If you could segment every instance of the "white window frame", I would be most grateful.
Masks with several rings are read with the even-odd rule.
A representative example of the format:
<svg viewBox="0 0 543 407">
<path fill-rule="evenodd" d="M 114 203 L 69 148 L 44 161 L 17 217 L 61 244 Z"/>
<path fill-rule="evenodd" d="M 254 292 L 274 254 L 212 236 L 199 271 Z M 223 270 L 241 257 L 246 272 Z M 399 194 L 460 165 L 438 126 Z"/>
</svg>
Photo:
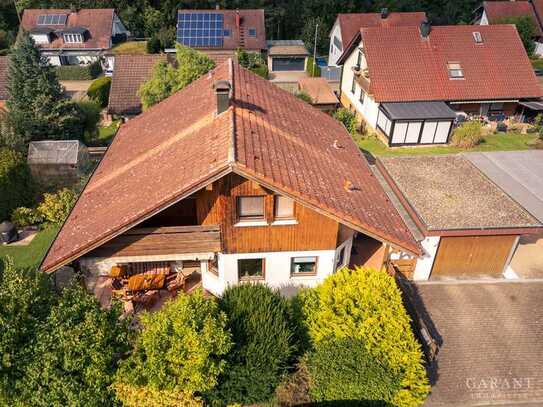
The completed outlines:
<svg viewBox="0 0 543 407">
<path fill-rule="evenodd" d="M 83 42 L 83 38 L 82 34 L 76 33 L 66 33 L 68 34 L 63 34 L 63 38 L 65 43 L 69 44 L 74 43 L 81 43 Z"/>
</svg>

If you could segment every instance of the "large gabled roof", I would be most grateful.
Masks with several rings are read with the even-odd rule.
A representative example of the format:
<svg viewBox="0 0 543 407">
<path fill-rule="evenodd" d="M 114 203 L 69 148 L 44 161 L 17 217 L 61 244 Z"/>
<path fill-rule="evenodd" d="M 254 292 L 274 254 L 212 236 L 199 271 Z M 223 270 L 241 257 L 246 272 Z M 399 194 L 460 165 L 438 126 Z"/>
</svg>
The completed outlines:
<svg viewBox="0 0 543 407">
<path fill-rule="evenodd" d="M 538 35 L 542 35 L 541 27 L 533 6 L 530 1 L 512 1 L 487 1 L 483 2 L 483 8 L 486 14 L 489 24 L 496 24 L 503 23 L 503 20 L 509 18 L 527 16 L 531 18 L 534 24 L 534 28 Z"/>
<path fill-rule="evenodd" d="M 366 161 L 342 125 L 329 116 L 229 60 L 179 92 L 123 125 L 96 171 L 91 178 L 44 260 L 42 270 L 51 271 L 77 258 L 216 179 L 232 172 L 256 181 L 273 190 L 291 197 L 302 204 L 367 234 L 413 253 L 420 253 L 419 247 L 371 171 Z M 233 85 L 230 108 L 216 116 L 216 100 L 212 86 L 218 80 L 229 80 Z"/>
<path fill-rule="evenodd" d="M 86 40 L 82 43 L 65 43 L 60 35 L 55 35 L 51 43 L 39 44 L 39 48 L 56 49 L 109 49 L 111 46 L 111 41 L 113 25 L 114 9 L 82 9 L 74 11 L 67 9 L 25 9 L 22 16 L 21 26 L 24 30 L 29 31 L 46 28 L 54 32 L 73 29 L 75 28 L 80 29 L 84 28 L 88 33 Z M 67 15 L 66 23 L 61 25 L 38 25 L 38 18 L 42 15 L 51 15 L 49 14 L 62 15 Z"/>
<path fill-rule="evenodd" d="M 428 38 L 422 38 L 419 27 L 364 28 L 360 33 L 368 66 L 370 82 L 369 92 L 379 102 L 431 101 L 436 100 L 450 101 L 467 100 L 471 101 L 534 98 L 542 96 L 542 92 L 520 38 L 514 25 L 490 25 L 484 26 L 459 25 L 432 27 Z M 464 73 L 464 79 L 450 79 L 446 65 L 451 62 L 460 63 Z M 475 41 L 474 32 L 479 32 L 482 39 L 481 44 Z M 341 58 L 348 54 L 347 49 Z"/>
</svg>

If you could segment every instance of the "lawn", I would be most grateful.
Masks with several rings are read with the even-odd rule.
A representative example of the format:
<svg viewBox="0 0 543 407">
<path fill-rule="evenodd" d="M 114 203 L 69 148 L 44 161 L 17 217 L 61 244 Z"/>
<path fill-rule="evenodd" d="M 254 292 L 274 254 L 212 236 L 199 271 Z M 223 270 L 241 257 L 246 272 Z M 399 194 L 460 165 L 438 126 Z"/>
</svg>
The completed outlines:
<svg viewBox="0 0 543 407">
<path fill-rule="evenodd" d="M 116 54 L 147 54 L 146 41 L 127 41 L 129 42 L 124 42 L 117 45 L 111 50 Z"/>
<path fill-rule="evenodd" d="M 11 247 L 0 245 L 0 258 L 4 258 L 5 256 L 9 256 L 13 259 L 15 267 L 34 267 L 38 266 L 56 235 L 58 231 L 58 227 L 49 227 L 40 231 L 39 231 L 37 235 L 28 246 L 11 246 Z"/>
<path fill-rule="evenodd" d="M 507 134 L 494 134 L 486 136 L 481 144 L 471 149 L 466 150 L 458 147 L 448 146 L 409 147 L 389 148 L 376 138 L 360 139 L 356 140 L 359 147 L 363 150 L 370 153 L 375 156 L 393 156 L 404 155 L 427 154 L 446 154 L 470 151 L 501 151 L 524 150 L 531 149 L 533 144 L 538 135 L 534 134 L 505 133 Z"/>
<path fill-rule="evenodd" d="M 101 145 L 109 145 L 118 130 L 121 121 L 119 120 L 113 120 L 111 124 L 108 126 L 104 127 L 100 127 L 98 130 L 98 135 L 97 142 Z"/>
</svg>

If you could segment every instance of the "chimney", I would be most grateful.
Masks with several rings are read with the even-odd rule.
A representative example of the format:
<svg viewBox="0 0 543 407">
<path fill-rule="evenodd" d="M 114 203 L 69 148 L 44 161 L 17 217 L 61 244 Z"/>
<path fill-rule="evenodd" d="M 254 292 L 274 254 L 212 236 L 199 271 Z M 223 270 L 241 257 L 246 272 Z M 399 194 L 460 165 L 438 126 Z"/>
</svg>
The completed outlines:
<svg viewBox="0 0 543 407">
<path fill-rule="evenodd" d="M 420 24 L 420 29 L 421 37 L 425 39 L 428 38 L 431 31 L 431 24 L 427 19 Z"/>
<path fill-rule="evenodd" d="M 217 116 L 224 112 L 229 108 L 230 102 L 230 92 L 232 87 L 230 82 L 226 80 L 219 80 L 214 83 L 213 88 L 215 92 L 217 104 Z"/>
<path fill-rule="evenodd" d="M 388 8 L 382 8 L 381 11 L 381 17 L 382 19 L 386 19 L 388 17 L 389 13 Z"/>
<path fill-rule="evenodd" d="M 220 4 L 217 3 L 215 6 L 216 11 L 217 10 L 220 10 Z"/>
</svg>

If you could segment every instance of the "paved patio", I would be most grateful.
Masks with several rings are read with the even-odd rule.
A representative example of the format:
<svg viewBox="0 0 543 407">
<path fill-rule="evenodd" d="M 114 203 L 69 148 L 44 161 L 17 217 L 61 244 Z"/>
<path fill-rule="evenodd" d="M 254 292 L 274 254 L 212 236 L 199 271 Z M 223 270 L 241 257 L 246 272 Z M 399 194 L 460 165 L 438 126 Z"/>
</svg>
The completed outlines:
<svg viewBox="0 0 543 407">
<path fill-rule="evenodd" d="M 533 405 L 543 405 L 543 317 L 543 282 L 448 283 L 423 283 L 416 286 L 419 299 L 418 308 L 430 323 L 433 336 L 441 346 L 436 361 L 429 371 L 434 389 L 424 406 L 434 406 Z"/>
</svg>

